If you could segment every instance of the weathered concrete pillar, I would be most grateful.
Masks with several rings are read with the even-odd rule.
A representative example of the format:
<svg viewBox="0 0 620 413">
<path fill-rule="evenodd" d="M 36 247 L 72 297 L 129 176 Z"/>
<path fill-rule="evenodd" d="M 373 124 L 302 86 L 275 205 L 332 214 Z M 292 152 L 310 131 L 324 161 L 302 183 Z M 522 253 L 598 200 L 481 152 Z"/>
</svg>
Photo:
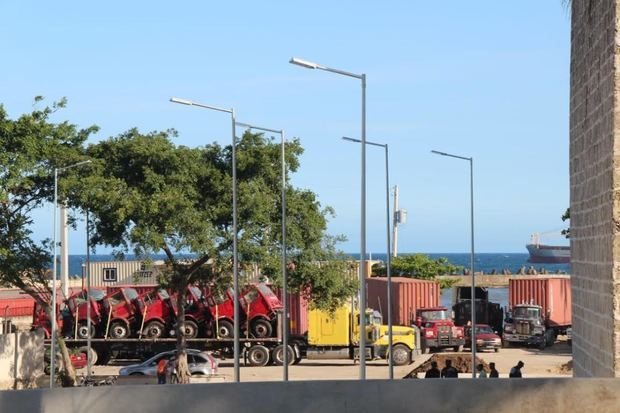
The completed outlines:
<svg viewBox="0 0 620 413">
<path fill-rule="evenodd" d="M 620 377 L 620 81 L 620 59 L 618 33 L 619 0 L 572 0 L 571 69 L 570 94 L 570 162 L 572 283 L 574 376 Z"/>
</svg>

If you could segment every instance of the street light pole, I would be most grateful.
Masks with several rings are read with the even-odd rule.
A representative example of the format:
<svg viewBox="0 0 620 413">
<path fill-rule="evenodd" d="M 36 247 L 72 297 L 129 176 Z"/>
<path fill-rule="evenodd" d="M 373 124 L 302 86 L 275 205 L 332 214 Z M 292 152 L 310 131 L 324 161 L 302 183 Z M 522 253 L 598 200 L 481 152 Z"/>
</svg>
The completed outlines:
<svg viewBox="0 0 620 413">
<path fill-rule="evenodd" d="M 431 152 L 438 155 L 469 161 L 470 167 L 470 231 L 471 243 L 470 262 L 471 284 L 471 334 L 472 372 L 472 377 L 476 378 L 476 347 L 475 343 L 476 331 L 476 307 L 475 294 L 476 290 L 475 283 L 475 270 L 474 265 L 475 261 L 474 242 L 474 206 L 473 173 L 473 157 L 465 157 L 433 150 Z"/>
<path fill-rule="evenodd" d="M 237 179 L 236 156 L 236 124 L 235 111 L 233 108 L 227 109 L 195 102 L 190 100 L 172 97 L 170 102 L 191 106 L 193 106 L 231 114 L 232 136 L 232 148 L 231 152 L 232 172 L 232 183 L 233 235 L 233 284 L 234 320 L 234 342 L 233 346 L 234 356 L 234 382 L 240 382 L 240 361 L 239 357 L 240 349 L 240 336 L 239 332 L 240 328 L 239 321 L 240 316 L 238 303 L 239 298 L 238 261 L 238 240 L 237 217 Z"/>
<path fill-rule="evenodd" d="M 91 353 L 92 355 L 91 328 L 91 285 L 90 262 L 90 239 L 89 216 L 89 211 L 87 208 L 86 213 L 86 244 L 87 248 L 86 253 L 86 269 L 85 273 L 87 281 L 86 285 L 87 291 L 87 361 L 87 376 L 90 380 L 92 372 L 92 360 Z"/>
<path fill-rule="evenodd" d="M 284 349 L 283 354 L 283 381 L 288 381 L 288 367 L 289 363 L 288 346 L 289 324 L 288 286 L 286 262 L 287 258 L 286 249 L 286 169 L 285 146 L 286 142 L 284 130 L 279 130 L 261 127 L 245 123 L 237 122 L 237 125 L 251 129 L 280 134 L 281 138 L 281 217 L 282 237 L 281 254 L 282 288 L 283 314 L 284 312 L 282 331 L 282 345 Z"/>
<path fill-rule="evenodd" d="M 391 263 L 391 251 L 390 228 L 390 207 L 389 198 L 390 194 L 389 173 L 389 159 L 388 144 L 383 144 L 366 141 L 366 144 L 385 148 L 385 166 L 386 188 L 386 243 L 387 289 L 387 308 L 388 330 L 388 351 L 389 379 L 393 379 L 394 375 L 392 351 L 393 351 L 393 341 L 392 296 Z M 361 143 L 361 140 L 345 137 L 341 139 L 353 142 Z"/>
<path fill-rule="evenodd" d="M 53 244 L 52 248 L 53 262 L 52 289 L 52 309 L 51 332 L 50 379 L 50 388 L 54 387 L 56 364 L 56 341 L 57 319 L 57 279 L 57 232 L 58 198 L 58 174 L 63 172 L 68 169 L 86 164 L 91 163 L 91 160 L 86 160 L 64 167 L 58 168 L 54 168 L 54 194 L 53 217 Z"/>
<path fill-rule="evenodd" d="M 310 69 L 317 69 L 341 75 L 358 79 L 361 81 L 361 167 L 361 192 L 360 255 L 359 297 L 360 306 L 359 311 L 359 353 L 360 367 L 359 378 L 364 381 L 366 377 L 366 322 L 365 318 L 366 308 L 366 290 L 365 285 L 367 273 L 366 264 L 366 74 L 357 74 L 329 67 L 312 62 L 297 58 L 291 58 L 289 63 Z"/>
</svg>

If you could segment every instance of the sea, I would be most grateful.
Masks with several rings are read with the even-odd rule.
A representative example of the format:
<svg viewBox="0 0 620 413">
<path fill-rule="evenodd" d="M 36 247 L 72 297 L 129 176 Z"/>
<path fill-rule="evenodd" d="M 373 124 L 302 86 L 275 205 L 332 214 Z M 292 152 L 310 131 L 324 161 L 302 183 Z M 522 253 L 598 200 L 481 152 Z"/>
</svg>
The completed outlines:
<svg viewBox="0 0 620 413">
<path fill-rule="evenodd" d="M 536 270 L 544 268 L 551 274 L 556 272 L 571 273 L 570 264 L 532 264 L 527 262 L 529 253 L 476 253 L 475 258 L 475 272 L 482 271 L 489 273 L 495 269 L 499 274 L 504 269 L 509 269 L 514 275 L 523 265 L 527 268 L 533 265 Z M 470 260 L 470 254 L 466 253 L 423 253 L 434 259 L 445 257 L 452 264 L 469 268 Z M 73 277 L 81 277 L 83 264 L 86 260 L 86 255 L 69 255 L 69 274 Z M 489 288 L 489 300 L 499 304 L 503 307 L 508 306 L 508 288 Z M 441 305 L 451 308 L 451 290 L 445 288 L 441 295 Z M 91 254 L 90 261 L 114 261 L 115 257 L 109 254 Z M 368 255 L 368 259 L 386 261 L 386 253 L 373 253 Z M 359 259 L 360 254 L 351 253 L 345 254 L 354 259 Z M 164 259 L 164 255 L 157 255 L 152 259 Z M 131 255 L 125 255 L 126 260 L 136 259 Z"/>
</svg>

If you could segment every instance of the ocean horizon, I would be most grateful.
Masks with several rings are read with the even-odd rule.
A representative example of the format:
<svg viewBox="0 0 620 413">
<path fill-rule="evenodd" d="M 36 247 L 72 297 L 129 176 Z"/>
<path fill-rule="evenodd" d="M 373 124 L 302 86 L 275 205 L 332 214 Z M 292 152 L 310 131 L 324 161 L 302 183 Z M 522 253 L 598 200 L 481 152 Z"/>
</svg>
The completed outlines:
<svg viewBox="0 0 620 413">
<path fill-rule="evenodd" d="M 483 271 L 488 274 L 494 270 L 500 273 L 506 268 L 513 274 L 519 271 L 519 269 L 525 266 L 526 268 L 533 267 L 537 270 L 544 269 L 550 273 L 562 272 L 570 274 L 571 270 L 570 264 L 535 264 L 527 262 L 529 255 L 528 253 L 475 253 L 475 271 Z M 455 265 L 469 268 L 470 262 L 470 253 L 420 253 L 428 256 L 433 259 L 443 257 L 447 258 L 449 262 Z M 69 255 L 69 273 L 71 277 L 82 277 L 82 266 L 86 260 L 86 254 L 78 254 L 76 255 Z M 90 261 L 114 261 L 115 257 L 111 254 L 91 254 Z M 385 262 L 387 255 L 384 253 L 373 253 L 368 255 L 368 259 L 379 260 Z M 160 260 L 166 259 L 164 254 L 153 255 L 151 259 Z M 360 254 L 352 253 L 345 253 L 345 255 L 355 259 L 359 259 Z M 124 260 L 129 260 L 136 259 L 135 255 L 126 255 Z M 416 253 L 403 252 L 398 255 L 407 255 Z"/>
</svg>

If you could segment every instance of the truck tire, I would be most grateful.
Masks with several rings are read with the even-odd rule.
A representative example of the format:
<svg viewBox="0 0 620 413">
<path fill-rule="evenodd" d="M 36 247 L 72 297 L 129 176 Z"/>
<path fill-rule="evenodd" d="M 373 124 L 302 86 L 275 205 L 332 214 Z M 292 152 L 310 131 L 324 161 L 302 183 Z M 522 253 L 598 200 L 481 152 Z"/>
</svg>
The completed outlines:
<svg viewBox="0 0 620 413">
<path fill-rule="evenodd" d="M 217 337 L 222 338 L 232 338 L 234 334 L 234 329 L 233 325 L 230 321 L 226 320 L 220 320 L 217 324 Z"/>
<path fill-rule="evenodd" d="M 129 338 L 130 334 L 130 330 L 127 324 L 121 321 L 113 321 L 110 326 L 110 330 L 109 333 L 112 338 L 118 339 L 122 339 Z"/>
<path fill-rule="evenodd" d="M 279 366 L 283 365 L 284 345 L 278 345 L 272 350 L 271 357 L 274 364 Z M 295 352 L 291 346 L 287 346 L 288 348 L 288 365 L 292 365 L 295 359 Z"/>
<path fill-rule="evenodd" d="M 153 338 L 160 338 L 164 336 L 165 328 L 164 324 L 158 321 L 154 320 L 147 323 L 142 333 L 144 337 Z"/>
<path fill-rule="evenodd" d="M 254 345 L 247 351 L 247 355 L 248 361 L 251 366 L 255 366 L 260 367 L 267 365 L 269 362 L 270 357 L 269 350 L 265 346 L 259 345 Z"/>
<path fill-rule="evenodd" d="M 402 344 L 394 345 L 392 350 L 393 354 L 392 361 L 393 361 L 393 365 L 398 366 L 408 365 L 411 361 L 411 353 L 408 347 Z"/>
<path fill-rule="evenodd" d="M 91 322 L 90 335 L 88 329 L 88 326 L 86 322 L 83 321 L 79 323 L 77 330 L 77 337 L 81 339 L 86 339 L 90 336 L 90 338 L 94 338 L 96 333 L 95 327 Z"/>
<path fill-rule="evenodd" d="M 187 338 L 196 338 L 198 335 L 198 326 L 194 321 L 190 320 L 185 320 L 184 327 L 184 336 Z"/>
<path fill-rule="evenodd" d="M 271 323 L 265 319 L 260 318 L 252 321 L 251 324 L 251 331 L 252 335 L 256 338 L 267 338 L 272 336 L 273 330 Z"/>
</svg>

